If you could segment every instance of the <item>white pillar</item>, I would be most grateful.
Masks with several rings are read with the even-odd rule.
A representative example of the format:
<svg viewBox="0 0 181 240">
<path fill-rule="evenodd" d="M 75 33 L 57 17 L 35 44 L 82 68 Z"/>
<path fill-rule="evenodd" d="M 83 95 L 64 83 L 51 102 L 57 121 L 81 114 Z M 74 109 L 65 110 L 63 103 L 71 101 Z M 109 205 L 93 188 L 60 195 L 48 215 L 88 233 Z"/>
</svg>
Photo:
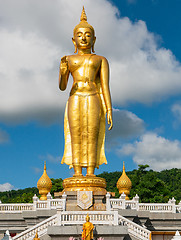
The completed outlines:
<svg viewBox="0 0 181 240">
<path fill-rule="evenodd" d="M 120 197 L 120 198 L 122 201 L 122 209 L 125 209 L 125 202 L 126 194 L 123 192 Z"/>
<path fill-rule="evenodd" d="M 172 208 L 172 213 L 176 213 L 176 208 L 175 204 L 176 200 L 175 201 L 174 196 L 171 200 Z"/>
<path fill-rule="evenodd" d="M 136 203 L 136 209 L 138 212 L 139 208 L 139 197 L 136 193 L 136 197 L 135 195 L 134 199 Z"/>
<path fill-rule="evenodd" d="M 66 202 L 67 194 L 66 196 L 65 191 L 62 195 L 62 199 L 64 199 L 63 206 L 63 211 L 67 210 L 66 209 Z"/>
<path fill-rule="evenodd" d="M 50 209 L 51 208 L 50 201 L 52 198 L 51 193 L 50 195 L 50 191 L 47 195 L 47 208 Z"/>
<path fill-rule="evenodd" d="M 109 192 L 107 192 L 106 195 L 106 210 L 109 211 L 111 210 L 110 195 L 111 196 Z"/>
<path fill-rule="evenodd" d="M 114 210 L 114 225 L 118 225 L 118 210 Z"/>
<path fill-rule="evenodd" d="M 37 200 L 38 202 L 38 196 L 37 198 L 36 193 L 33 197 L 33 210 L 36 210 Z"/>
</svg>

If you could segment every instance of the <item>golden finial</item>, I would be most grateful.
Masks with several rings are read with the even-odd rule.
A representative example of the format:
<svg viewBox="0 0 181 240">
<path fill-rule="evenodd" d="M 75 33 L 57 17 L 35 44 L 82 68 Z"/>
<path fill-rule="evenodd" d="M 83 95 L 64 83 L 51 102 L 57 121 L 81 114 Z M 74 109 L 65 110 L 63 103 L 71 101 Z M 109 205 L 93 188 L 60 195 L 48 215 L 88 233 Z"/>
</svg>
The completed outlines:
<svg viewBox="0 0 181 240">
<path fill-rule="evenodd" d="M 84 7 L 83 5 L 82 13 L 81 14 L 80 21 L 87 21 L 87 18 Z"/>
<path fill-rule="evenodd" d="M 46 160 L 44 163 L 44 171 L 46 171 Z"/>
<path fill-rule="evenodd" d="M 95 34 L 94 29 L 87 21 L 87 16 L 86 15 L 84 5 L 83 7 L 80 19 L 80 23 L 79 24 L 75 26 L 74 31 L 74 35 L 76 31 L 78 28 L 90 28 L 94 36 Z"/>
<path fill-rule="evenodd" d="M 38 238 L 38 232 L 36 232 L 34 239 L 35 240 L 40 240 L 40 238 Z"/>
<path fill-rule="evenodd" d="M 48 176 L 46 170 L 46 161 L 44 164 L 44 170 L 43 174 L 39 180 L 37 184 L 37 187 L 39 191 L 40 196 L 41 194 L 40 200 L 47 200 L 47 196 L 48 192 L 50 192 L 52 187 L 52 183 L 50 178 Z"/>
<path fill-rule="evenodd" d="M 124 199 L 129 200 L 129 197 L 128 196 L 130 192 L 132 185 L 131 181 L 126 174 L 125 169 L 125 165 L 123 161 L 123 170 L 122 174 L 117 183 L 117 187 L 119 191 L 120 195 L 121 194 L 124 192 L 126 194 L 126 198 Z"/>
</svg>

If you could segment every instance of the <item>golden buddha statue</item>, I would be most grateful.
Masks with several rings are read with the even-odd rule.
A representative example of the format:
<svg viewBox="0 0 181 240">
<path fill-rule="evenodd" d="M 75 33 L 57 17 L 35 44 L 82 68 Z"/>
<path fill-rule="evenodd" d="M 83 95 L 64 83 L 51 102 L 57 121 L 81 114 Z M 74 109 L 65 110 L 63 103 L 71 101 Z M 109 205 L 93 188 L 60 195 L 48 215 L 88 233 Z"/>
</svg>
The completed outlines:
<svg viewBox="0 0 181 240">
<path fill-rule="evenodd" d="M 38 238 L 38 233 L 37 231 L 33 240 L 40 240 L 40 238 Z"/>
<path fill-rule="evenodd" d="M 93 231 L 94 227 L 92 223 L 90 222 L 90 218 L 88 214 L 87 213 L 86 219 L 86 223 L 83 224 L 83 225 L 82 240 L 89 240 L 93 239 Z"/>
<path fill-rule="evenodd" d="M 72 40 L 75 47 L 75 52 L 77 54 L 61 57 L 59 80 L 59 87 L 63 92 L 66 88 L 70 72 L 74 81 L 71 89 L 70 96 L 65 109 L 64 127 L 65 141 L 64 154 L 61 164 L 65 163 L 69 165 L 70 168 L 74 167 L 74 177 L 82 177 L 82 168 L 86 168 L 87 172 L 86 176 L 95 176 L 94 173 L 95 168 L 99 168 L 100 164 L 107 163 L 104 150 L 105 132 L 105 117 L 107 112 L 107 120 L 109 125 L 109 130 L 111 130 L 113 125 L 112 120 L 112 107 L 109 86 L 109 70 L 108 61 L 104 57 L 94 54 L 94 45 L 96 39 L 94 29 L 87 21 L 87 17 L 83 8 L 79 24 L 74 28 L 74 32 Z"/>
</svg>

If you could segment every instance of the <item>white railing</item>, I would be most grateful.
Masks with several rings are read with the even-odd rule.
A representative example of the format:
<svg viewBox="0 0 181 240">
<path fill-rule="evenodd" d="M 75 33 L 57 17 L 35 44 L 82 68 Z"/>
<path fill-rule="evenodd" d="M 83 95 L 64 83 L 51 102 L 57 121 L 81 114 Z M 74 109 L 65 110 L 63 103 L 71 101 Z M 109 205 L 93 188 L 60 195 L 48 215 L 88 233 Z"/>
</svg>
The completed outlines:
<svg viewBox="0 0 181 240">
<path fill-rule="evenodd" d="M 44 236 L 47 232 L 48 226 L 61 225 L 75 225 L 80 224 L 81 226 L 84 222 L 85 224 L 85 219 L 88 213 L 90 217 L 90 221 L 94 224 L 114 225 L 118 225 L 127 226 L 128 230 L 128 233 L 133 236 L 140 240 L 149 240 L 151 232 L 150 231 L 135 223 L 120 215 L 119 216 L 117 211 L 113 211 L 109 212 L 105 211 L 97 212 L 99 211 L 68 211 L 64 212 L 60 211 L 57 214 L 45 220 L 31 228 L 28 229 L 14 237 L 13 236 L 13 240 L 32 240 L 37 232 L 39 237 L 40 237 Z"/>
<path fill-rule="evenodd" d="M 55 209 L 59 208 L 60 210 L 65 211 L 66 207 L 66 195 L 62 196 L 64 198 L 60 199 L 52 199 L 51 195 L 49 193 L 49 196 L 47 196 L 47 200 L 39 200 L 37 196 L 35 195 L 33 198 L 33 203 L 15 203 L 9 204 L 11 203 L 5 204 L 0 202 L 0 213 L 9 213 L 7 212 L 15 213 L 24 211 L 28 211 L 40 209 Z"/>
<path fill-rule="evenodd" d="M 111 199 L 109 194 L 106 195 L 106 209 L 110 211 L 111 209 L 115 210 L 122 209 L 131 209 L 141 211 L 160 212 L 170 212 L 172 213 L 181 212 L 181 201 L 178 206 L 174 203 L 177 201 L 173 198 L 166 203 L 139 203 L 139 198 L 137 194 L 132 200 L 127 200 L 125 199 L 126 195 L 124 193 L 117 199 Z"/>
<path fill-rule="evenodd" d="M 32 227 L 15 236 L 15 237 L 12 238 L 15 240 L 32 240 L 35 236 L 36 232 L 37 232 L 39 237 L 41 237 L 47 233 L 48 226 L 52 226 L 57 225 L 57 214 L 55 214 L 55 215 L 47 219 Z"/>
<path fill-rule="evenodd" d="M 118 225 L 118 212 L 116 211 L 110 211 L 112 212 L 104 211 L 64 211 L 66 212 L 61 211 L 59 212 L 57 212 L 58 225 L 70 225 L 81 224 L 85 223 L 87 214 L 89 215 L 90 219 L 90 221 L 94 224 L 114 225 Z"/>
<path fill-rule="evenodd" d="M 50 202 L 50 208 L 52 209 L 56 209 L 58 207 L 65 211 L 66 201 L 66 199 L 51 199 Z"/>
<path fill-rule="evenodd" d="M 27 203 L 22 203 L 20 204 L 16 203 L 18 204 L 12 203 L 14 204 L 8 204 L 0 203 L 0 212 L 2 213 L 9 212 L 13 213 L 14 211 L 14 213 L 18 212 L 33 210 L 33 204 Z"/>
<path fill-rule="evenodd" d="M 168 203 L 163 204 L 165 203 L 139 203 L 139 211 L 144 211 L 159 212 L 173 212 L 173 205 Z"/>
<path fill-rule="evenodd" d="M 117 209 L 123 209 L 123 203 L 122 199 L 110 199 L 111 208 L 115 209 L 119 208 Z"/>
<path fill-rule="evenodd" d="M 34 209 L 47 209 L 48 207 L 47 201 L 41 201 L 39 200 L 36 204 L 36 208 Z"/>
<path fill-rule="evenodd" d="M 118 220 L 120 225 L 127 226 L 128 229 L 128 233 L 133 236 L 137 238 L 137 239 L 144 240 L 148 240 L 152 238 L 150 238 L 151 236 L 151 232 L 145 228 L 135 223 L 124 217 L 120 215 L 118 215 Z"/>
</svg>

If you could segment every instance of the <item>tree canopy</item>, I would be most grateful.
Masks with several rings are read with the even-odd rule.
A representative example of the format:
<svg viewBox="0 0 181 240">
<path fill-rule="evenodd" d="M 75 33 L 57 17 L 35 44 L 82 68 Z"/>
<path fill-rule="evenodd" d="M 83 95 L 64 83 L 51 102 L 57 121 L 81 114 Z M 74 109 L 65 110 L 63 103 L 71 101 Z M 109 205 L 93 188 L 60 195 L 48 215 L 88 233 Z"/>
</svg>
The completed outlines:
<svg viewBox="0 0 181 240">
<path fill-rule="evenodd" d="M 161 203 L 167 202 L 170 198 L 174 197 L 178 203 L 181 199 L 181 169 L 174 168 L 169 170 L 164 170 L 160 172 L 155 171 L 151 170 L 148 170 L 149 165 L 139 165 L 139 168 L 131 171 L 126 172 L 127 176 L 131 179 L 132 183 L 132 188 L 130 192 L 130 200 L 138 193 L 141 202 L 163 202 Z M 4 203 L 20 203 L 32 202 L 32 198 L 34 194 L 38 195 L 38 189 L 35 187 L 31 188 L 28 188 L 3 192 L 0 192 L 0 200 Z M 104 172 L 96 176 L 106 179 L 107 185 L 107 191 L 111 192 L 115 192 L 115 196 L 119 198 L 119 193 L 116 184 L 122 173 L 117 171 L 115 172 Z M 57 179 L 52 178 L 52 186 L 51 193 L 53 196 L 54 192 L 61 192 L 63 189 L 62 183 L 63 181 L 61 178 Z"/>
</svg>

